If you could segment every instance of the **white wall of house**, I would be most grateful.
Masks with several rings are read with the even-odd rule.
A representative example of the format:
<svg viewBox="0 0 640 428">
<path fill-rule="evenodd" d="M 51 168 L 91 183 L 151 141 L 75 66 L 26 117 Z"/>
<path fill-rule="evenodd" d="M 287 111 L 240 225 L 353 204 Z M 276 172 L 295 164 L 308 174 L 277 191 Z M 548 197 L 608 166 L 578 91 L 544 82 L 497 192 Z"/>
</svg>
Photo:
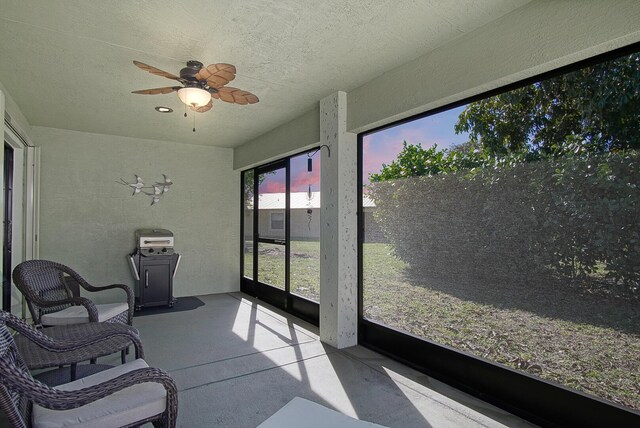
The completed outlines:
<svg viewBox="0 0 640 428">
<path fill-rule="evenodd" d="M 183 257 L 174 284 L 174 296 L 181 296 L 226 292 L 239 290 L 239 268 L 240 174 L 232 169 L 232 149 L 198 146 L 38 127 L 32 127 L 32 139 L 41 149 L 41 184 L 40 257 L 57 261 L 71 266 L 92 283 L 105 285 L 109 283 L 134 284 L 125 256 L 135 248 L 134 231 L 139 228 L 165 228 L 174 232 L 176 249 Z M 117 183 L 119 178 L 133 182 L 137 173 L 148 183 L 162 179 L 164 173 L 175 182 L 155 207 L 150 205 L 151 197 L 139 194 L 134 197 L 130 188 Z M 114 293 L 101 300 L 114 300 Z"/>
<path fill-rule="evenodd" d="M 318 240 L 320 237 L 320 208 L 315 208 L 311 209 L 312 213 L 309 215 L 306 208 L 298 208 L 290 210 L 291 217 L 290 234 L 292 240 Z M 284 216 L 285 211 L 281 209 L 265 209 L 260 211 L 259 218 L 259 228 L 262 237 L 266 238 L 283 239 L 284 233 L 284 229 L 272 229 L 272 214 Z M 251 227 L 246 230 L 247 235 L 252 234 Z M 246 214 L 250 219 L 250 214 Z"/>
<path fill-rule="evenodd" d="M 301 209 L 297 209 L 291 210 L 291 223 L 290 232 L 292 240 L 318 240 L 320 236 L 320 216 L 321 212 L 319 208 L 315 208 L 311 209 L 311 214 L 308 214 L 307 209 Z"/>
</svg>

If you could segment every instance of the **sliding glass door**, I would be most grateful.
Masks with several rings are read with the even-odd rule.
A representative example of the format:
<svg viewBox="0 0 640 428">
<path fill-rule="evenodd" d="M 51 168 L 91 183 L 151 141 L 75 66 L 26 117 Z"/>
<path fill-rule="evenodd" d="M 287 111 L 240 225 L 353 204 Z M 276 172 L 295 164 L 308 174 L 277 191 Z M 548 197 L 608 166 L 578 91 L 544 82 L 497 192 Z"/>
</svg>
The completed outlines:
<svg viewBox="0 0 640 428">
<path fill-rule="evenodd" d="M 273 305 L 286 310 L 317 325 L 319 314 L 319 302 L 320 184 L 320 156 L 313 157 L 314 151 L 287 158 L 243 172 L 242 205 L 242 252 L 241 257 L 242 291 L 255 296 Z"/>
</svg>

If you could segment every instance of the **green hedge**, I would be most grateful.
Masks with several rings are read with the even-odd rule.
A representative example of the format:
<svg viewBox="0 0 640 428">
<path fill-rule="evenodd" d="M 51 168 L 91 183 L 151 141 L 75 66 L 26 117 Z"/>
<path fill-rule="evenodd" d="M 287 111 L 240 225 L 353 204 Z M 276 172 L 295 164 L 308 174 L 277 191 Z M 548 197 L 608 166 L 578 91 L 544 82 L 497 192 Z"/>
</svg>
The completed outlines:
<svg viewBox="0 0 640 428">
<path fill-rule="evenodd" d="M 381 173 L 372 175 L 368 190 L 377 207 L 375 217 L 398 256 L 426 278 L 463 276 L 490 280 L 528 283 L 550 277 L 584 281 L 617 290 L 636 293 L 640 284 L 640 156 L 638 151 L 599 154 L 577 153 L 557 158 L 545 158 L 532 154 L 495 158 L 476 153 L 438 152 L 436 148 L 426 150 L 407 145 L 394 164 L 386 165 Z"/>
</svg>

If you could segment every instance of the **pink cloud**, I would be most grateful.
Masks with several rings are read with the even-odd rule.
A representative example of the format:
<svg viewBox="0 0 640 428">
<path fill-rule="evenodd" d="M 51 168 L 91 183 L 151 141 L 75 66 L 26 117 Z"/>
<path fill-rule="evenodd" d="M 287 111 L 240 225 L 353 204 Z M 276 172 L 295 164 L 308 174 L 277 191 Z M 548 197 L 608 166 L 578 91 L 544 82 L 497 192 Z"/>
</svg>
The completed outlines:
<svg viewBox="0 0 640 428">
<path fill-rule="evenodd" d="M 285 184 L 286 183 L 273 180 L 269 181 L 264 181 L 260 187 L 260 193 L 283 193 L 285 190 Z"/>
<path fill-rule="evenodd" d="M 301 171 L 297 171 L 294 176 L 294 171 L 291 171 L 290 186 L 292 192 L 307 192 L 310 183 L 312 187 L 312 191 L 320 191 L 320 169 L 318 164 L 317 168 L 314 164 L 313 172 L 309 172 L 305 169 Z"/>
</svg>

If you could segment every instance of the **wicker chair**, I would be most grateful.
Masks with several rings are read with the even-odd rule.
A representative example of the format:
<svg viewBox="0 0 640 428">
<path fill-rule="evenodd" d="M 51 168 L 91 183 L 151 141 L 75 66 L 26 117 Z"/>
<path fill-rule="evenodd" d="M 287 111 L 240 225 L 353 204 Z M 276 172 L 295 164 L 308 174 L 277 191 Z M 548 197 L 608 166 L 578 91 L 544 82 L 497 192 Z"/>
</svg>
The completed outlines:
<svg viewBox="0 0 640 428">
<path fill-rule="evenodd" d="M 132 325 L 132 321 L 134 306 L 134 294 L 129 286 L 122 284 L 114 284 L 100 287 L 92 286 L 71 268 L 56 262 L 44 260 L 30 260 L 21 263 L 14 269 L 13 276 L 15 284 L 25 298 L 35 324 L 45 326 L 64 325 L 98 321 L 113 322 L 119 322 Z M 95 304 L 90 300 L 79 296 L 79 292 L 74 293 L 75 284 L 79 285 L 86 290 L 92 292 L 118 288 L 124 290 L 127 296 L 127 303 Z"/>
<path fill-rule="evenodd" d="M 141 359 L 97 373 L 79 380 L 52 388 L 34 379 L 29 372 L 15 344 L 7 325 L 18 325 L 23 334 L 28 330 L 26 334 L 41 346 L 53 352 L 68 352 L 82 349 L 103 339 L 95 336 L 57 341 L 28 326 L 10 314 L 0 313 L 0 407 L 11 427 L 25 428 L 42 426 L 51 427 L 79 425 L 85 427 L 131 427 L 150 422 L 157 427 L 175 427 L 177 414 L 177 388 L 171 377 L 160 369 L 148 367 L 145 361 Z"/>
<path fill-rule="evenodd" d="M 136 358 L 144 358 L 144 353 L 138 330 L 131 326 L 119 323 L 88 323 L 65 326 L 50 327 L 43 330 L 38 331 L 24 321 L 4 311 L 0 311 L 0 318 L 5 319 L 6 325 L 19 334 L 14 336 L 14 341 L 25 363 L 30 370 L 50 369 L 55 366 L 59 368 L 42 372 L 33 377 L 50 386 L 54 386 L 72 381 L 111 367 L 104 364 L 95 364 L 97 358 L 128 349 L 133 344 Z M 52 351 L 45 346 L 40 346 L 34 339 L 34 334 L 40 335 L 40 331 L 50 338 L 46 343 L 74 341 L 90 337 L 96 337 L 95 343 L 87 343 L 85 347 L 66 352 Z M 126 356 L 122 353 L 122 364 L 126 364 Z M 92 361 L 94 364 L 78 364 L 85 361 Z"/>
</svg>

